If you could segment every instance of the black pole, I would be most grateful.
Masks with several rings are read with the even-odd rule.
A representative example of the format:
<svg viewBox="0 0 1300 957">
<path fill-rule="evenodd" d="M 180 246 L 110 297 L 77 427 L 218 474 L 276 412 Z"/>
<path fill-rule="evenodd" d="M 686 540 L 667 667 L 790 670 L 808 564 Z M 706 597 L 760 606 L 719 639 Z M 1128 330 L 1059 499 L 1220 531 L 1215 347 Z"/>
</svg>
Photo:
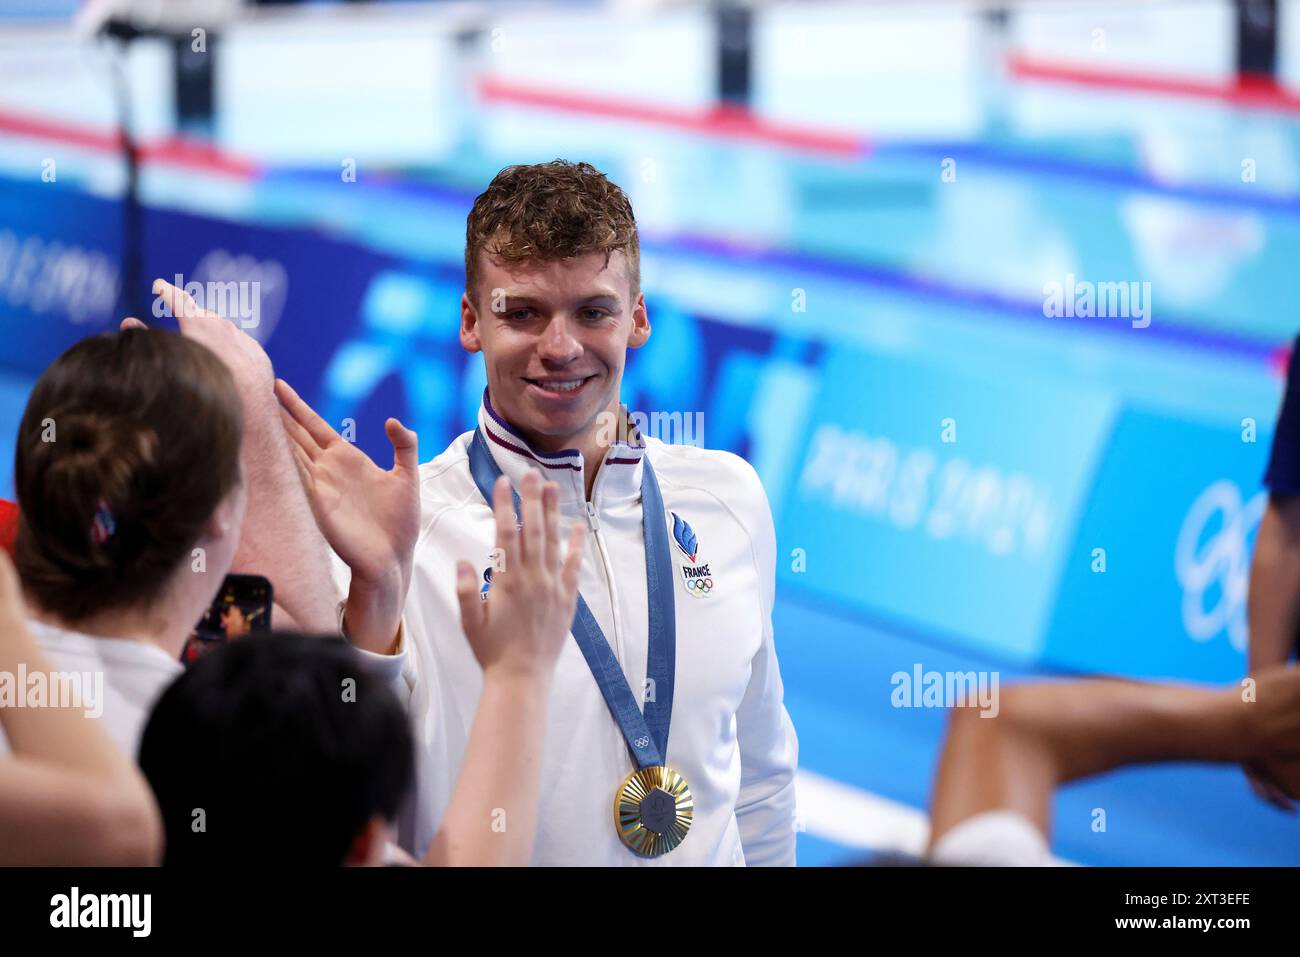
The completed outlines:
<svg viewBox="0 0 1300 957">
<path fill-rule="evenodd" d="M 195 39 L 192 34 L 173 38 L 175 73 L 175 103 L 177 127 L 181 131 L 197 128 L 210 133 L 214 112 L 214 60 L 218 39 L 214 32 L 205 32 L 201 49 L 195 50 Z"/>
<path fill-rule="evenodd" d="M 718 60 L 717 86 L 719 102 L 746 107 L 750 104 L 752 88 L 752 70 L 753 16 L 750 8 L 728 0 L 723 0 L 715 7 L 715 21 L 717 26 Z"/>
<path fill-rule="evenodd" d="M 113 88 L 118 117 L 118 135 L 126 179 L 122 200 L 121 251 L 119 265 L 118 318 L 134 316 L 148 323 L 151 316 L 150 301 L 145 294 L 141 263 L 143 239 L 142 213 L 139 196 L 139 152 L 133 136 L 130 89 L 126 61 L 131 37 L 111 34 L 114 48 L 112 58 Z"/>
<path fill-rule="evenodd" d="M 1276 69 L 1278 20 L 1277 0 L 1237 0 L 1237 68 L 1240 76 L 1274 78 Z"/>
</svg>

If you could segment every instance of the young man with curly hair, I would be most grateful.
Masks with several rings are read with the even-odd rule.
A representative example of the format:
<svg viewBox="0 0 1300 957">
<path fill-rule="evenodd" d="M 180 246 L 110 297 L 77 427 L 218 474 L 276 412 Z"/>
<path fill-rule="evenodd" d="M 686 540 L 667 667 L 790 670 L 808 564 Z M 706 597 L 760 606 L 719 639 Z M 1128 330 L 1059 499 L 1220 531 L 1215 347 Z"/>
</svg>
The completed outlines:
<svg viewBox="0 0 1300 957">
<path fill-rule="evenodd" d="M 543 682 L 519 680 L 520 696 L 545 695 L 543 746 L 524 747 L 518 728 L 499 727 L 500 756 L 526 777 L 540 771 L 540 801 L 528 805 L 499 786 L 480 795 L 483 828 L 504 836 L 537 818 L 531 863 L 546 865 L 789 865 L 795 863 L 797 738 L 785 708 L 772 631 L 776 546 L 770 506 L 754 468 L 733 454 L 665 443 L 639 435 L 619 397 L 627 351 L 646 344 L 652 328 L 640 281 L 640 246 L 631 205 L 623 191 L 590 165 L 558 161 L 503 169 L 474 203 L 466 224 L 466 286 L 460 309 L 460 342 L 484 358 L 487 382 L 475 427 L 434 459 L 415 468 L 415 437 L 391 418 L 386 427 L 395 449 L 395 468 L 385 473 L 322 422 L 284 382 L 275 387 L 318 532 L 293 528 L 305 510 L 288 501 L 250 501 L 250 534 L 268 544 L 259 557 L 265 567 L 297 567 L 293 586 L 276 594 L 297 616 L 320 620 L 302 563 L 321 533 L 348 572 L 338 614 L 341 631 L 390 673 L 408 707 L 417 751 L 415 798 L 398 818 L 402 846 L 421 857 L 433 841 L 458 780 L 480 698 L 501 689 L 485 687 L 485 670 L 462 634 L 502 580 L 520 572 L 499 561 L 492 494 L 547 479 L 546 501 L 562 526 L 585 526 L 577 612 L 557 664 Z"/>
</svg>

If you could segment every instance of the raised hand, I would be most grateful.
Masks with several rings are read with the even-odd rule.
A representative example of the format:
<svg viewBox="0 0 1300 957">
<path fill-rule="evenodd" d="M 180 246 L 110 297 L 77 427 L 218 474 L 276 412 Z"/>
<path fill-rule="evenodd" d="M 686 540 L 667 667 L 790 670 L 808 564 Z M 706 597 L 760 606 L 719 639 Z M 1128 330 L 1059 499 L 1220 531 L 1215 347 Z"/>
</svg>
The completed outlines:
<svg viewBox="0 0 1300 957">
<path fill-rule="evenodd" d="M 585 525 L 576 522 L 570 532 L 567 558 L 562 556 L 557 484 L 543 481 L 534 470 L 524 477 L 521 491 L 520 524 L 517 528 L 509 482 L 500 476 L 493 490 L 493 508 L 496 521 L 496 545 L 502 556 L 485 599 L 480 597 L 476 568 L 467 561 L 457 562 L 457 590 L 464 630 L 475 656 L 486 673 L 517 674 L 522 676 L 549 675 L 568 636 L 576 606 L 578 581 L 585 539 Z"/>
<path fill-rule="evenodd" d="M 569 537 L 567 557 L 562 556 L 557 486 L 531 471 L 522 481 L 519 527 L 516 522 L 508 479 L 499 478 L 492 493 L 499 557 L 486 598 L 479 597 L 477 568 L 466 561 L 457 562 L 457 591 L 465 634 L 483 671 L 483 685 L 456 786 L 424 863 L 439 865 L 527 865 L 537 827 L 543 748 L 554 668 L 573 621 L 586 526 L 576 522 Z M 499 831 L 484 824 L 502 812 L 509 813 L 510 828 Z"/>
<path fill-rule="evenodd" d="M 328 632 L 336 626 L 338 595 L 331 578 L 329 552 L 298 476 L 274 391 L 273 366 L 263 347 L 234 322 L 202 308 L 184 291 L 160 279 L 155 281 L 152 289 L 178 323 L 181 334 L 210 348 L 231 371 L 244 408 L 244 436 L 241 458 L 248 501 L 233 570 L 265 575 L 274 581 L 277 618 L 307 631 Z M 123 319 L 120 329 L 148 328 L 136 318 Z"/>
<path fill-rule="evenodd" d="M 272 364 L 262 345 L 242 330 L 236 322 L 199 307 L 189 294 L 161 279 L 155 279 L 153 291 L 177 320 L 181 334 L 205 345 L 227 364 L 235 378 L 237 386 L 247 405 L 254 399 L 260 399 L 263 406 L 270 406 L 274 376 Z M 122 329 L 145 325 L 137 319 L 127 318 L 121 324 Z"/>
<path fill-rule="evenodd" d="M 347 634 L 359 647 L 384 652 L 392 646 L 410 580 L 413 552 L 419 530 L 418 437 L 394 418 L 388 418 L 384 428 L 394 450 L 394 466 L 385 472 L 362 451 L 338 435 L 285 381 L 276 379 L 275 392 L 282 406 L 283 425 L 314 517 L 327 542 L 353 572 L 345 619 Z"/>
</svg>

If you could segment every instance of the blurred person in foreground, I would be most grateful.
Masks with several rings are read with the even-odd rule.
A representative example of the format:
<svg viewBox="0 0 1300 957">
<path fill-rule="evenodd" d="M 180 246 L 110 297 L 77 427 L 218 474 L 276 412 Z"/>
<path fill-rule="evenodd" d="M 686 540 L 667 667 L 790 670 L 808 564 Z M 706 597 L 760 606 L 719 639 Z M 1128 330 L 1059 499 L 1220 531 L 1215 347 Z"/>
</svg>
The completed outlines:
<svg viewBox="0 0 1300 957">
<path fill-rule="evenodd" d="M 163 693 L 144 732 L 139 759 L 162 808 L 167 837 L 165 864 L 195 866 L 248 863 L 275 846 L 277 855 L 298 863 L 376 865 L 391 862 L 392 823 L 413 779 L 413 745 L 405 711 L 385 681 L 359 666 L 365 659 L 339 638 L 272 634 L 227 644 L 201 659 Z M 471 740 L 438 836 L 424 856 L 423 864 L 523 864 L 531 854 L 541 778 L 540 762 L 526 757 L 541 751 L 550 681 L 575 607 L 581 530 L 562 564 L 554 490 L 535 477 L 523 485 L 521 527 L 517 529 L 511 500 L 503 480 L 496 499 L 497 544 L 505 567 L 486 600 L 467 592 L 462 609 L 465 630 L 484 673 L 484 690 L 470 734 Z M 495 802 L 503 801 L 516 813 L 502 818 Z"/>
<path fill-rule="evenodd" d="M 301 490 L 251 483 L 263 565 L 277 568 L 292 554 L 308 569 L 326 569 L 334 551 L 343 601 L 318 572 L 276 593 L 316 621 L 337 606 L 341 631 L 359 648 L 388 660 L 389 675 L 410 712 L 417 748 L 416 797 L 399 818 L 403 847 L 422 855 L 449 805 L 450 785 L 465 761 L 470 716 L 488 688 L 483 671 L 453 625 L 470 596 L 494 592 L 503 567 L 492 547 L 494 485 L 525 489 L 540 471 L 558 484 L 555 500 L 564 525 L 591 530 L 583 550 L 578 610 L 557 667 L 543 748 L 513 752 L 527 767 L 539 761 L 546 779 L 533 864 L 792 865 L 795 858 L 795 733 L 785 708 L 772 628 L 776 542 L 767 496 L 752 466 L 731 453 L 668 444 L 639 435 L 619 397 L 627 351 L 647 343 L 652 328 L 640 285 L 638 232 L 624 192 L 590 165 L 556 162 L 503 169 L 473 205 L 466 227 L 466 290 L 461 302 L 460 341 L 469 353 L 483 353 L 487 377 L 476 426 L 423 466 L 393 418 L 385 426 L 396 452 L 393 470 L 383 471 L 312 411 L 285 382 L 275 385 L 292 451 L 260 467 L 302 475 Z M 264 363 L 232 347 L 232 364 L 245 367 L 250 429 L 261 431 L 272 405 L 256 370 Z M 305 500 L 316 523 L 303 520 Z"/>
<path fill-rule="evenodd" d="M 134 756 L 148 710 L 166 685 L 181 672 L 180 655 L 186 639 L 220 587 L 235 552 L 246 499 L 239 463 L 242 428 L 241 401 L 226 366 L 204 346 L 171 333 L 135 328 L 82 340 L 46 368 L 31 391 L 19 428 L 15 461 L 15 483 L 20 514 L 15 560 L 38 642 L 60 670 L 103 675 L 102 722 L 119 748 Z"/>
<path fill-rule="evenodd" d="M 228 367 L 196 337 L 152 330 L 128 319 L 120 332 L 82 340 L 56 359 L 35 383 L 20 425 L 14 471 L 21 516 L 15 559 L 38 644 L 61 672 L 104 675 L 100 713 L 105 729 L 121 750 L 134 755 L 149 711 L 166 686 L 183 671 L 179 658 L 186 639 L 215 596 L 236 555 L 247 502 L 241 467 L 244 409 Z M 495 601 L 475 602 L 466 620 L 467 648 L 494 677 L 492 694 L 485 694 L 472 718 L 470 766 L 486 769 L 449 783 L 458 813 L 445 816 L 438 863 L 522 862 L 531 852 L 531 830 L 518 823 L 504 836 L 483 837 L 496 797 L 509 796 L 524 822 L 537 803 L 534 777 L 501 758 L 517 720 L 542 725 L 538 715 L 575 601 L 577 568 L 564 566 L 554 534 L 554 509 L 542 505 L 556 496 L 538 480 L 524 487 L 527 525 L 520 533 L 511 517 L 498 547 L 515 557 L 515 570 Z M 300 574 L 293 554 L 285 554 L 271 576 Z M 367 667 L 366 654 L 355 652 L 358 668 Z M 404 432 L 413 457 L 416 437 Z M 580 550 L 582 529 L 572 540 Z M 501 503 L 510 500 L 503 482 Z"/>
<path fill-rule="evenodd" d="M 386 683 L 359 667 L 355 652 L 337 637 L 275 632 L 223 644 L 191 665 L 160 697 L 141 736 L 140 763 L 161 808 L 166 834 L 165 866 L 244 866 L 263 857 L 273 847 L 277 861 L 313 866 L 388 864 L 392 820 L 412 778 L 412 743 L 405 713 Z"/>
<path fill-rule="evenodd" d="M 272 634 L 228 644 L 199 660 L 162 695 L 144 732 L 139 758 L 162 808 L 167 837 L 166 864 L 189 866 L 245 864 L 275 847 L 277 856 L 308 865 L 414 863 L 392 852 L 392 823 L 413 779 L 412 738 L 404 709 L 386 682 L 365 667 L 366 657 L 338 638 Z M 517 530 L 510 498 L 502 482 L 496 504 L 497 544 L 510 571 L 499 576 L 492 596 L 466 595 L 463 618 L 470 645 L 484 672 L 485 691 L 474 718 L 467 753 L 438 836 L 422 859 L 428 865 L 524 864 L 531 855 L 541 777 L 539 763 L 515 760 L 515 752 L 532 753 L 540 749 L 550 682 L 576 599 L 578 546 L 561 563 L 553 491 L 536 479 L 523 487 L 523 525 Z M 515 813 L 497 825 L 497 801 L 504 801 Z"/>
</svg>

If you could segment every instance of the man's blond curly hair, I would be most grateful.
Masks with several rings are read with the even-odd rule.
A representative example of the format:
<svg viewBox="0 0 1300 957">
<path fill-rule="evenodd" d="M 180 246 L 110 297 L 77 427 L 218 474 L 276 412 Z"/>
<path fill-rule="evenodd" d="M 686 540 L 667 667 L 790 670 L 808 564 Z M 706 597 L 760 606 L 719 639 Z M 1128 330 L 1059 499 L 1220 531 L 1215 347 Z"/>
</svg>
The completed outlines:
<svg viewBox="0 0 1300 957">
<path fill-rule="evenodd" d="M 511 166 L 501 170 L 474 203 L 467 220 L 465 261 L 467 294 L 473 299 L 479 276 L 478 254 L 483 251 L 493 260 L 505 266 L 531 261 L 550 262 L 602 252 L 607 265 L 613 251 L 624 252 L 633 298 L 639 293 L 639 239 L 631 203 L 622 189 L 591 165 L 558 159 L 547 163 Z"/>
</svg>

